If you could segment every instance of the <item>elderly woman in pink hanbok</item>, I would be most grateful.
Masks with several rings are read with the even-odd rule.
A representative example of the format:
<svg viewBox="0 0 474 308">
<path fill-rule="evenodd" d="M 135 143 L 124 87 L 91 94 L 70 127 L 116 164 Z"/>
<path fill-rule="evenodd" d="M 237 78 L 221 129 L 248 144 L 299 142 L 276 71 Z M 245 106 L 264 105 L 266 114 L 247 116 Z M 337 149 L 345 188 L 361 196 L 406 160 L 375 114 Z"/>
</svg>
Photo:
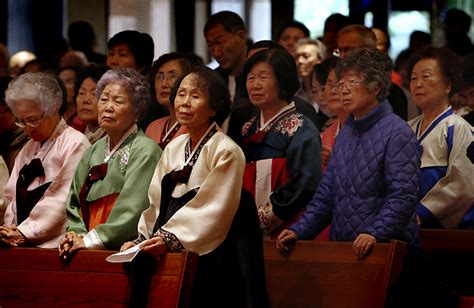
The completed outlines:
<svg viewBox="0 0 474 308">
<path fill-rule="evenodd" d="M 65 232 L 66 218 L 65 204 L 74 171 L 84 152 L 90 144 L 83 134 L 68 126 L 58 113 L 63 98 L 60 86 L 53 76 L 42 73 L 26 73 L 11 82 L 6 93 L 6 101 L 10 109 L 17 118 L 16 125 L 24 129 L 31 138 L 25 145 L 17 157 L 10 177 L 5 188 L 5 196 L 10 202 L 6 210 L 4 220 L 4 226 L 0 228 L 0 241 L 11 246 L 26 245 L 48 248 L 57 247 L 61 235 Z"/>
</svg>

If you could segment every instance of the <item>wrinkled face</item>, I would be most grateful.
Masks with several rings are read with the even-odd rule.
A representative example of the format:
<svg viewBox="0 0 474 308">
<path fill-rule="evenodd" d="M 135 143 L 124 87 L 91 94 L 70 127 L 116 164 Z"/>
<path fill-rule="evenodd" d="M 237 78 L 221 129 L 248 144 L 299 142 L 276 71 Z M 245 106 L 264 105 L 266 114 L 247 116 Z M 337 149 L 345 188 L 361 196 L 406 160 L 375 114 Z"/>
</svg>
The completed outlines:
<svg viewBox="0 0 474 308">
<path fill-rule="evenodd" d="M 273 104 L 277 103 L 280 99 L 278 95 L 279 91 L 279 87 L 277 79 L 274 73 L 273 69 L 268 63 L 262 62 L 257 62 L 251 69 L 247 76 L 246 85 L 250 100 L 252 104 L 261 109 Z"/>
<path fill-rule="evenodd" d="M 305 38 L 305 34 L 304 33 L 301 29 L 294 27 L 289 27 L 285 29 L 284 29 L 278 41 L 278 43 L 284 47 L 293 57 L 296 55 L 296 44 L 300 39 Z"/>
<path fill-rule="evenodd" d="M 176 117 L 179 123 L 185 126 L 190 130 L 200 130 L 205 129 L 209 126 L 211 117 L 215 116 L 216 112 L 210 108 L 209 101 L 209 96 L 207 92 L 199 86 L 199 82 L 198 78 L 195 74 L 191 73 L 183 79 L 179 86 L 174 103 Z"/>
<path fill-rule="evenodd" d="M 451 89 L 451 85 L 444 80 L 443 76 L 438 63 L 435 59 L 423 59 L 418 61 L 413 68 L 410 81 L 410 90 L 413 102 L 422 109 L 433 107 L 446 101 L 448 98 L 449 93 Z"/>
<path fill-rule="evenodd" d="M 338 82 L 338 88 L 342 101 L 343 107 L 348 114 L 352 114 L 355 118 L 360 119 L 377 106 L 378 102 L 376 98 L 378 91 L 376 90 L 369 90 L 364 83 L 361 74 L 353 70 L 349 70 L 343 74 Z"/>
<path fill-rule="evenodd" d="M 217 25 L 210 28 L 205 34 L 208 50 L 212 57 L 215 58 L 222 68 L 228 70 L 234 70 L 241 66 L 241 62 L 246 56 L 246 31 L 240 30 L 235 33 L 227 32 L 222 25 Z"/>
<path fill-rule="evenodd" d="M 98 117 L 97 100 L 95 96 L 96 86 L 96 82 L 90 78 L 86 78 L 82 83 L 79 89 L 78 94 L 76 98 L 76 105 L 78 117 L 83 121 L 94 124 L 98 124 Z"/>
<path fill-rule="evenodd" d="M 299 77 L 306 77 L 310 75 L 313 71 L 313 66 L 321 62 L 321 59 L 318 58 L 318 46 L 311 44 L 304 44 L 306 45 L 301 45 L 297 48 L 296 53 L 296 59 Z"/>
<path fill-rule="evenodd" d="M 340 35 L 339 36 L 337 40 L 337 49 L 338 47 L 340 53 L 338 57 L 343 58 L 352 51 L 357 48 L 361 48 L 363 44 L 360 42 L 360 38 L 358 34 L 356 32 L 352 31 L 353 32 L 347 32 Z"/>
<path fill-rule="evenodd" d="M 24 125 L 23 129 L 27 135 L 31 137 L 35 141 L 39 142 L 43 142 L 47 140 L 51 135 L 56 127 L 58 120 L 58 116 L 56 115 L 49 116 L 44 114 L 40 107 L 37 103 L 30 100 L 20 100 L 15 103 L 13 113 L 17 116 L 17 121 Z"/>
<path fill-rule="evenodd" d="M 175 83 L 183 74 L 183 72 L 179 60 L 173 60 L 163 64 L 158 70 L 155 77 L 155 84 L 156 98 L 159 104 L 164 106 L 171 107 L 170 100 L 169 98 L 171 89 Z"/>
<path fill-rule="evenodd" d="M 323 96 L 327 104 L 329 109 L 332 114 L 338 114 L 345 113 L 344 107 L 343 107 L 340 95 L 337 89 L 337 81 L 335 71 L 331 70 L 328 76 L 326 84 L 324 88 Z"/>
<path fill-rule="evenodd" d="M 130 68 L 135 70 L 141 72 L 143 68 L 138 66 L 135 58 L 127 44 L 119 44 L 108 50 L 107 58 L 106 63 L 109 67 L 113 69 L 120 68 Z"/>
<path fill-rule="evenodd" d="M 64 83 L 67 93 L 67 100 L 68 104 L 73 104 L 74 88 L 76 77 L 76 73 L 74 70 L 70 69 L 65 69 L 60 72 L 58 76 L 60 80 Z"/>
<path fill-rule="evenodd" d="M 108 134 L 112 134 L 118 136 L 122 135 L 133 125 L 137 118 L 137 113 L 124 86 L 118 83 L 109 83 L 104 89 L 101 94 L 98 101 L 98 118 L 100 127 L 106 130 Z"/>
</svg>

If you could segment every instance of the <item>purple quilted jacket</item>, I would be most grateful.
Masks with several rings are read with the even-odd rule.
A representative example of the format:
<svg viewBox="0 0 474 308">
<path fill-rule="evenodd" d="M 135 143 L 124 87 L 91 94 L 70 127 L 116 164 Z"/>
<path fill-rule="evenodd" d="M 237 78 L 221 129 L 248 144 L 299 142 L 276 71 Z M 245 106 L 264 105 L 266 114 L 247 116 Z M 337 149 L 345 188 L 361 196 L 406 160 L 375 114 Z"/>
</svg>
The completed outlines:
<svg viewBox="0 0 474 308">
<path fill-rule="evenodd" d="M 420 149 L 413 132 L 404 120 L 393 113 L 389 103 L 386 99 L 362 119 L 355 120 L 350 116 L 341 130 L 337 138 L 325 173 L 312 200 L 307 206 L 300 220 L 289 228 L 297 233 L 298 239 L 312 239 L 331 222 L 330 239 L 336 241 L 354 241 L 359 234 L 366 233 L 373 235 L 380 242 L 386 242 L 393 238 L 407 242 L 409 251 L 414 254 L 418 250 L 419 231 L 415 216 L 415 208 L 418 202 L 418 181 L 420 161 Z"/>
</svg>

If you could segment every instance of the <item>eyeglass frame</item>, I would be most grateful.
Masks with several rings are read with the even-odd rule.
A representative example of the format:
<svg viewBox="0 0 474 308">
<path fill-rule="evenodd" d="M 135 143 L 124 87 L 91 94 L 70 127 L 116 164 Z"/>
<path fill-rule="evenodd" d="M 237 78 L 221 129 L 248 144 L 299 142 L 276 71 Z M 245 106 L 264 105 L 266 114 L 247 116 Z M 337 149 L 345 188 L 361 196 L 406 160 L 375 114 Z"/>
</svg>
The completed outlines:
<svg viewBox="0 0 474 308">
<path fill-rule="evenodd" d="M 41 122 L 45 117 L 46 115 L 43 113 L 39 119 L 27 120 L 28 121 L 16 119 L 15 124 L 17 126 L 21 128 L 26 128 L 24 127 L 28 126 L 32 128 L 36 128 L 40 126 Z"/>
<path fill-rule="evenodd" d="M 161 81 L 162 82 L 166 80 L 166 79 L 175 82 L 178 78 L 179 80 L 180 75 L 172 72 L 167 74 L 158 72 L 155 76 L 155 80 L 157 81 Z"/>
<path fill-rule="evenodd" d="M 343 87 L 345 87 L 349 90 L 351 90 L 363 82 L 362 78 L 357 80 L 350 80 L 346 82 L 339 82 L 333 86 L 333 89 L 338 92 L 342 90 Z"/>
<path fill-rule="evenodd" d="M 340 58 L 342 53 L 346 54 L 348 52 L 352 50 L 356 49 L 356 47 L 346 47 L 342 48 L 337 48 L 333 50 L 332 55 L 338 58 Z"/>
</svg>

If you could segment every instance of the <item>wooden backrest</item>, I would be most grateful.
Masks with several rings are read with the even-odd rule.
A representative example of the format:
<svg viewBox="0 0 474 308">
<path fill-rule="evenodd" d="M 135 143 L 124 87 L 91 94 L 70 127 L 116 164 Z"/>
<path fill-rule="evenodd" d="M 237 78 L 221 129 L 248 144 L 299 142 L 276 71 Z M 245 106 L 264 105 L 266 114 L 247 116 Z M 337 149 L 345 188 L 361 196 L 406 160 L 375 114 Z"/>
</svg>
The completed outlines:
<svg viewBox="0 0 474 308">
<path fill-rule="evenodd" d="M 449 230 L 441 229 L 443 230 L 431 229 L 421 229 L 420 235 L 421 239 L 421 246 L 424 254 L 429 254 L 438 252 L 447 253 L 454 253 L 458 252 L 465 253 L 474 253 L 474 230 Z"/>
<path fill-rule="evenodd" d="M 264 247 L 267 284 L 271 306 L 278 307 L 383 307 L 388 288 L 401 271 L 403 259 L 405 252 L 405 242 L 395 241 L 386 244 L 376 243 L 369 255 L 360 260 L 355 255 L 352 249 L 352 243 L 323 241 L 298 241 L 292 252 L 288 255 L 281 254 L 275 247 L 275 241 L 265 241 Z"/>
<path fill-rule="evenodd" d="M 472 266 L 474 258 L 474 230 L 447 230 L 421 229 L 420 237 L 421 239 L 421 263 L 419 267 L 423 268 L 427 274 L 432 276 L 433 280 L 437 280 L 455 293 L 474 296 L 474 267 Z"/>
<path fill-rule="evenodd" d="M 131 281 L 136 269 L 129 264 L 111 264 L 104 260 L 114 251 L 86 250 L 80 251 L 69 264 L 65 264 L 59 259 L 57 250 L 33 248 L 0 248 L 0 307 L 127 307 L 133 294 Z M 151 266 L 149 270 L 151 284 L 149 288 L 149 300 L 148 307 L 182 307 L 189 304 L 189 297 L 197 261 L 197 255 L 188 252 L 167 254 L 160 259 L 154 259 L 156 266 Z"/>
</svg>

